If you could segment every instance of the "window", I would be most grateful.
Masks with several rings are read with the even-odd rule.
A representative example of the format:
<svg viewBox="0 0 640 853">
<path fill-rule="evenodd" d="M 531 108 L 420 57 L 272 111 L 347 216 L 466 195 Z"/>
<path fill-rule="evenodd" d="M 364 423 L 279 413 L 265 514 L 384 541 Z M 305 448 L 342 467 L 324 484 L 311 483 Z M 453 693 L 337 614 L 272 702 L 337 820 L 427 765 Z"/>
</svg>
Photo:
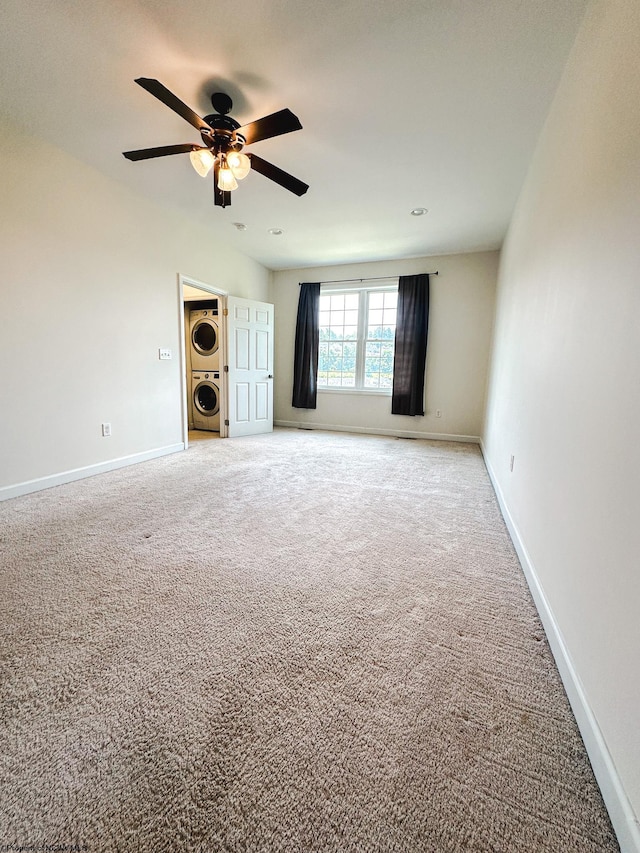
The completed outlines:
<svg viewBox="0 0 640 853">
<path fill-rule="evenodd" d="M 347 389 L 390 393 L 392 386 L 397 300 L 397 286 L 386 285 L 382 287 L 367 287 L 351 289 L 321 289 L 319 310 L 319 340 L 318 389 Z"/>
</svg>

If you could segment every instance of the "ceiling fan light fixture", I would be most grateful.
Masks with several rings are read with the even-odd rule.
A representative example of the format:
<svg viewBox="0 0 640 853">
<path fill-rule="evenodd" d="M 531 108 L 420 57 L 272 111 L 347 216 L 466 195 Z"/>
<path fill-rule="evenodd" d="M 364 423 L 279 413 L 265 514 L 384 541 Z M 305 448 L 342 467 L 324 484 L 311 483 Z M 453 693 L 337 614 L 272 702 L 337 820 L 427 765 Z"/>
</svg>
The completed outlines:
<svg viewBox="0 0 640 853">
<path fill-rule="evenodd" d="M 247 176 L 251 168 L 251 160 L 246 154 L 235 151 L 232 151 L 227 154 L 226 161 L 233 174 L 236 179 L 241 180 Z"/>
<path fill-rule="evenodd" d="M 232 171 L 223 163 L 219 169 L 217 185 L 220 190 L 224 192 L 232 191 L 238 188 L 238 184 Z"/>
<path fill-rule="evenodd" d="M 200 176 L 205 177 L 207 176 L 213 166 L 215 159 L 214 154 L 208 149 L 203 148 L 190 151 L 190 160 L 194 169 Z"/>
</svg>

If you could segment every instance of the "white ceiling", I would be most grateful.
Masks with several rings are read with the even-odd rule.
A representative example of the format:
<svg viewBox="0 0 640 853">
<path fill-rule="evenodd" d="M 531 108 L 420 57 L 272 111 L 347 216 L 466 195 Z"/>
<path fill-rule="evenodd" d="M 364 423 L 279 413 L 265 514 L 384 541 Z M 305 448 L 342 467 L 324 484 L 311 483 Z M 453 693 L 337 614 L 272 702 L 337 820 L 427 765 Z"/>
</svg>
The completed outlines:
<svg viewBox="0 0 640 853">
<path fill-rule="evenodd" d="M 500 247 L 514 204 L 561 73 L 587 5 L 587 0 L 249 0 L 240 3 L 194 0 L 4 0 L 0 36 L 0 113 L 158 204 L 176 206 L 208 224 L 213 234 L 273 269 L 491 249 Z M 254 144 L 251 150 L 311 185 L 301 199 L 254 172 L 233 192 L 231 208 L 214 207 L 211 178 L 197 177 L 186 154 L 134 163 L 124 160 L 121 151 L 200 140 L 196 130 L 132 81 L 139 76 L 156 78 L 202 116 L 212 111 L 208 97 L 213 91 L 224 90 L 235 100 L 232 114 L 242 124 L 288 106 L 300 119 L 304 130 Z M 429 208 L 426 216 L 409 216 L 414 207 Z M 278 238 L 267 233 L 272 226 L 285 230 Z M 233 222 L 245 223 L 245 232 L 236 231 Z"/>
</svg>

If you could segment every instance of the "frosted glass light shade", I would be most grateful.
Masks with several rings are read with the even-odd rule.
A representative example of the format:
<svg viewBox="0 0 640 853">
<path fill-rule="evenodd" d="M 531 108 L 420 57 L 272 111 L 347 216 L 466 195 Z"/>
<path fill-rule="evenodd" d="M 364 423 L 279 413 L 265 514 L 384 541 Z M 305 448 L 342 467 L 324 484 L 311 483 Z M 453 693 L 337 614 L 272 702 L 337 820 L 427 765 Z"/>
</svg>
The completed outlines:
<svg viewBox="0 0 640 853">
<path fill-rule="evenodd" d="M 215 157 L 209 149 L 204 148 L 196 150 L 190 152 L 190 160 L 196 172 L 202 177 L 206 177 L 213 166 L 215 159 Z"/>
<path fill-rule="evenodd" d="M 222 191 L 231 191 L 237 189 L 238 185 L 232 171 L 229 168 L 223 167 L 219 169 L 217 186 Z"/>
<path fill-rule="evenodd" d="M 247 176 L 251 168 L 251 162 L 249 157 L 245 154 L 233 151 L 228 154 L 226 159 L 228 165 L 236 179 L 241 180 Z"/>
</svg>

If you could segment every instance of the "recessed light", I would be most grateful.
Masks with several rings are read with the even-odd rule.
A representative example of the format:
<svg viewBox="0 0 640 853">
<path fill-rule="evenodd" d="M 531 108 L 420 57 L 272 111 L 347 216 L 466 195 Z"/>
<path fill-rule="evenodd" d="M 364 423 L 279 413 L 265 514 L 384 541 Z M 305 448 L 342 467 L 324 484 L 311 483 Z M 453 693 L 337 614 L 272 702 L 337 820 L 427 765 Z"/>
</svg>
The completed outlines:
<svg viewBox="0 0 640 853">
<path fill-rule="evenodd" d="M 233 224 L 235 228 L 239 231 L 245 231 L 247 230 L 247 226 L 243 223 L 239 222 L 235 222 L 231 224 Z"/>
<path fill-rule="evenodd" d="M 268 233 L 275 236 L 279 236 L 283 234 L 283 229 L 279 228 L 270 228 L 269 230 L 268 228 Z"/>
<path fill-rule="evenodd" d="M 422 207 L 418 207 L 413 209 L 410 212 L 412 216 L 420 216 L 424 215 L 428 213 L 428 209 Z"/>
</svg>

